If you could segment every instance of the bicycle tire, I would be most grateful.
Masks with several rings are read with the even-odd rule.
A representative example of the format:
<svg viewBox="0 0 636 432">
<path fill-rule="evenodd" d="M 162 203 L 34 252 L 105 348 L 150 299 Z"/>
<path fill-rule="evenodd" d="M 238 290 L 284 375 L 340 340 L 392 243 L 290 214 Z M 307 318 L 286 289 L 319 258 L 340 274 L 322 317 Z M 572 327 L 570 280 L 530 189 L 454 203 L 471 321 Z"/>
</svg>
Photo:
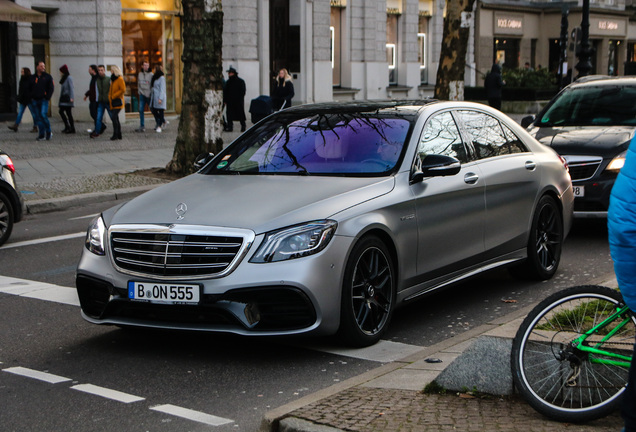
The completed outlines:
<svg viewBox="0 0 636 432">
<path fill-rule="evenodd" d="M 603 364 L 594 364 L 589 360 L 594 357 L 575 348 L 569 342 L 605 319 L 608 312 L 612 313 L 624 305 L 621 294 L 612 288 L 590 285 L 572 287 L 549 296 L 535 307 L 522 322 L 513 341 L 511 360 L 511 368 L 515 387 L 522 396 L 535 410 L 549 418 L 563 422 L 584 422 L 604 417 L 617 409 L 628 380 L 628 368 Z M 630 318 L 626 325 L 603 345 L 602 350 L 632 356 L 636 327 L 634 315 L 628 311 Z M 601 336 L 594 335 L 588 340 L 597 343 Z"/>
</svg>

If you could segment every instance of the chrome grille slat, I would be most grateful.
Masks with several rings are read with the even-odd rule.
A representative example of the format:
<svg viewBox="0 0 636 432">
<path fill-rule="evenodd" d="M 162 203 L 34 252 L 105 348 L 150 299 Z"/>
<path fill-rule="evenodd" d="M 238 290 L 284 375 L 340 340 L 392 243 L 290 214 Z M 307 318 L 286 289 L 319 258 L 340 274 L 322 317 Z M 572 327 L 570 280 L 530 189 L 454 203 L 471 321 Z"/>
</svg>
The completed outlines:
<svg viewBox="0 0 636 432">
<path fill-rule="evenodd" d="M 243 237 L 216 231 L 209 235 L 200 231 L 193 233 L 189 230 L 180 233 L 177 229 L 170 231 L 157 230 L 132 230 L 120 231 L 114 230 L 110 232 L 110 243 L 113 262 L 121 270 L 128 273 L 157 278 L 173 279 L 187 277 L 201 278 L 206 276 L 211 277 L 221 274 L 229 269 L 238 254 L 245 250 Z"/>
</svg>

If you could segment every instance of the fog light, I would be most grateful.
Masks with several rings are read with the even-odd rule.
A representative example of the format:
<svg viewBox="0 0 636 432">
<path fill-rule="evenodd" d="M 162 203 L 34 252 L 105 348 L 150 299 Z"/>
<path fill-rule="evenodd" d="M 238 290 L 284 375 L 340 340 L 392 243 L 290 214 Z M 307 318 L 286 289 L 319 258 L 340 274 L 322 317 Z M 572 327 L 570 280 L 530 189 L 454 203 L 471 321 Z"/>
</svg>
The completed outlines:
<svg viewBox="0 0 636 432">
<path fill-rule="evenodd" d="M 259 323 L 261 319 L 260 312 L 257 303 L 250 303 L 245 306 L 244 313 L 246 318 L 250 326 L 253 326 Z"/>
</svg>

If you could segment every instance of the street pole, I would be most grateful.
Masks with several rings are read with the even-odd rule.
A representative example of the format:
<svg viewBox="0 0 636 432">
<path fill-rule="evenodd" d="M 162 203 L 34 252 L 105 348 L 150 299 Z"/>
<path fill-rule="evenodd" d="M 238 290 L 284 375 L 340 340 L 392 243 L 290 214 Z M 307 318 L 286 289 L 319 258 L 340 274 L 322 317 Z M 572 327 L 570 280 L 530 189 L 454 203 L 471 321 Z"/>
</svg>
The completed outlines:
<svg viewBox="0 0 636 432">
<path fill-rule="evenodd" d="M 592 69 L 592 65 L 590 60 L 593 53 L 589 40 L 589 29 L 590 23 L 589 19 L 590 11 L 590 0 L 583 0 L 582 18 L 581 27 L 581 49 L 577 54 L 579 61 L 576 67 L 578 74 L 577 78 L 583 77 L 589 75 Z"/>
<path fill-rule="evenodd" d="M 569 8 L 565 3 L 562 8 L 561 30 L 560 41 L 560 50 L 559 75 L 559 80 L 560 88 L 563 88 L 565 86 L 564 81 L 564 71 L 568 68 L 563 66 L 567 64 L 567 53 L 568 31 L 568 27 L 569 25 L 568 20 Z"/>
</svg>

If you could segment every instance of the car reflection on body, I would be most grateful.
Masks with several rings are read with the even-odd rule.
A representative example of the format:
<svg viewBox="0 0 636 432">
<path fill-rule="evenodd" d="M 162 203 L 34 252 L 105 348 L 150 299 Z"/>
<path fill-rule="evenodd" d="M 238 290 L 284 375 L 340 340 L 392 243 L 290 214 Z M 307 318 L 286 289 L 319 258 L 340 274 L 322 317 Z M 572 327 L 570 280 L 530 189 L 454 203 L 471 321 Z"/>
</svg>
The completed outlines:
<svg viewBox="0 0 636 432">
<path fill-rule="evenodd" d="M 527 131 L 540 142 L 551 147 L 567 160 L 571 176 L 575 196 L 574 217 L 607 217 L 610 193 L 618 173 L 623 165 L 627 150 L 636 130 L 636 77 L 618 77 L 590 76 L 579 80 L 568 86 L 552 99 L 536 118 L 523 119 L 529 126 Z"/>
<path fill-rule="evenodd" d="M 0 149 L 0 246 L 4 244 L 10 237 L 14 224 L 22 220 L 24 203 L 22 196 L 15 183 L 15 167 L 11 158 L 4 152 Z"/>
<path fill-rule="evenodd" d="M 278 112 L 252 127 L 195 174 L 156 189 L 101 214 L 90 226 L 77 272 L 77 287 L 83 315 L 91 323 L 226 332 L 248 335 L 338 334 L 352 347 L 374 344 L 385 333 L 395 307 L 436 289 L 495 267 L 511 265 L 515 274 L 546 280 L 557 271 L 564 237 L 570 228 L 573 197 L 568 169 L 554 151 L 538 143 L 510 118 L 484 105 L 459 102 L 368 102 L 304 105 Z"/>
</svg>

